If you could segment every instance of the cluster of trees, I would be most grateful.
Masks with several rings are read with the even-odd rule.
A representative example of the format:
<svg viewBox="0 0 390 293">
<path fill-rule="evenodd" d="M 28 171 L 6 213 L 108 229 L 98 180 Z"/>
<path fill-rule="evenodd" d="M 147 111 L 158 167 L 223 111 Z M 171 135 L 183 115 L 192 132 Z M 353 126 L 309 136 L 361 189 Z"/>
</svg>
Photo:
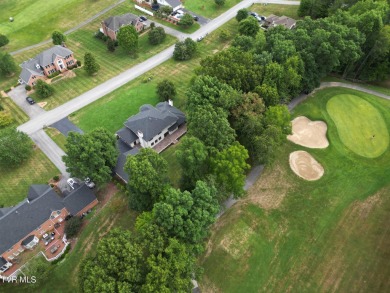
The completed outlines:
<svg viewBox="0 0 390 293">
<path fill-rule="evenodd" d="M 148 39 L 150 44 L 152 45 L 156 45 L 161 43 L 165 40 L 166 36 L 166 34 L 164 28 L 160 27 L 155 27 L 151 25 L 151 28 L 148 34 Z"/>
<path fill-rule="evenodd" d="M 10 167 L 14 167 L 18 166 L 30 158 L 33 152 L 33 143 L 27 134 L 19 131 L 14 128 L 9 127 L 0 130 L 0 165 Z"/>
<path fill-rule="evenodd" d="M 300 16 L 309 16 L 313 18 L 324 18 L 317 21 L 307 19 L 297 27 L 311 34 L 315 33 L 317 36 L 310 35 L 314 41 L 316 36 L 320 37 L 313 45 L 318 46 L 325 36 L 318 31 L 322 29 L 329 33 L 336 44 L 332 44 L 329 51 L 325 44 L 321 49 L 326 53 L 332 53 L 331 50 L 335 51 L 342 50 L 344 54 L 337 54 L 333 60 L 336 65 L 333 69 L 339 73 L 344 77 L 369 81 L 385 79 L 390 71 L 390 27 L 389 22 L 390 6 L 390 1 L 382 0 L 368 0 L 364 1 L 354 0 L 320 0 L 302 0 L 299 9 Z M 341 44 L 337 45 L 339 39 Z M 302 58 L 307 57 L 302 54 Z"/>
<path fill-rule="evenodd" d="M 176 60 L 181 60 L 179 61 L 187 60 L 191 59 L 193 57 L 197 50 L 197 43 L 190 38 L 186 38 L 184 41 L 180 41 L 175 44 L 175 50 L 174 48 L 173 58 Z"/>
</svg>

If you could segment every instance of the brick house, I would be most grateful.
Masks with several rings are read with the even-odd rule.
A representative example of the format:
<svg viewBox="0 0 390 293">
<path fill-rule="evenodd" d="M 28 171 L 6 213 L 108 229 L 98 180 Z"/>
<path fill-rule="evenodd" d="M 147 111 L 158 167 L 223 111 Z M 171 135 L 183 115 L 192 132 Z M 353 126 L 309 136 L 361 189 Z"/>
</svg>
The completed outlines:
<svg viewBox="0 0 390 293">
<path fill-rule="evenodd" d="M 7 270 L 22 252 L 27 249 L 31 249 L 37 245 L 41 237 L 46 233 L 53 230 L 55 224 L 63 222 L 68 215 L 79 216 L 95 206 L 98 202 L 93 192 L 84 184 L 77 186 L 71 193 L 59 195 L 49 186 L 45 185 L 31 185 L 26 199 L 13 207 L 0 208 L 0 274 Z"/>
<path fill-rule="evenodd" d="M 138 16 L 128 13 L 123 15 L 110 17 L 101 23 L 102 27 L 101 29 L 102 33 L 108 37 L 113 40 L 117 40 L 117 35 L 121 27 L 128 25 L 133 25 L 137 32 L 141 32 L 144 28 L 144 25 L 140 20 Z"/>
<path fill-rule="evenodd" d="M 135 155 L 139 152 L 139 148 L 152 148 L 162 142 L 164 138 L 174 133 L 186 123 L 186 117 L 184 113 L 172 105 L 174 103 L 170 100 L 167 102 L 163 102 L 159 103 L 154 107 L 148 104 L 141 106 L 138 114 L 131 116 L 128 120 L 124 122 L 124 127 L 116 132 L 117 138 L 117 147 L 120 153 L 115 169 L 115 173 L 124 181 L 127 182 L 129 178 L 127 173 L 123 169 L 125 163 L 128 155 Z"/>
<path fill-rule="evenodd" d="M 20 75 L 19 82 L 20 84 L 24 84 L 32 86 L 35 85 L 36 81 L 40 79 L 46 79 L 50 75 L 57 71 L 62 72 L 68 70 L 68 67 L 76 64 L 77 60 L 75 59 L 72 51 L 62 46 L 57 45 L 46 50 L 39 54 L 34 58 L 24 62 L 20 66 L 22 67 L 22 71 Z"/>
</svg>

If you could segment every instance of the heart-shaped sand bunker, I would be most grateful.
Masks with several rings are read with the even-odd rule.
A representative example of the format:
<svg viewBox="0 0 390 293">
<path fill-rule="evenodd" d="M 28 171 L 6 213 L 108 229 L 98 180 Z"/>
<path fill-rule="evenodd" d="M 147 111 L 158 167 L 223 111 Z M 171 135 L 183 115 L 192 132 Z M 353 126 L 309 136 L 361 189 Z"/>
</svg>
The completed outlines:
<svg viewBox="0 0 390 293">
<path fill-rule="evenodd" d="M 296 151 L 291 153 L 290 152 L 289 160 L 290 166 L 294 173 L 295 173 L 300 177 L 306 180 L 310 181 L 314 181 L 320 179 L 324 173 L 324 169 L 321 164 L 314 159 L 308 152 L 304 151 Z"/>
<path fill-rule="evenodd" d="M 299 116 L 292 121 L 292 135 L 288 135 L 287 139 L 299 145 L 310 148 L 325 148 L 329 146 L 328 138 L 326 137 L 327 127 L 326 123 L 322 121 L 312 121 L 306 117 L 302 116 Z"/>
</svg>

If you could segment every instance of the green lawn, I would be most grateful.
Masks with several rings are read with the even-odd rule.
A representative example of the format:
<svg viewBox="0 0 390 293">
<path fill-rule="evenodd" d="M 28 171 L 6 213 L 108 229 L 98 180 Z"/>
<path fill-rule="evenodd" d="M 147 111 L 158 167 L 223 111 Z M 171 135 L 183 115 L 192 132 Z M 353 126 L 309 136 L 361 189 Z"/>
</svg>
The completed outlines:
<svg viewBox="0 0 390 293">
<path fill-rule="evenodd" d="M 252 11 L 256 12 L 260 15 L 267 17 L 271 14 L 274 14 L 280 16 L 284 15 L 292 18 L 298 20 L 299 18 L 297 13 L 298 11 L 298 7 L 300 6 L 288 5 L 269 4 L 267 5 L 257 4 L 250 7 L 249 10 Z"/>
<path fill-rule="evenodd" d="M 237 204 L 218 220 L 212 231 L 212 235 L 208 242 L 207 251 L 201 261 L 204 268 L 204 277 L 200 281 L 201 289 L 211 288 L 215 292 L 386 292 L 390 285 L 389 277 L 390 269 L 388 262 L 390 234 L 388 227 L 388 219 L 390 215 L 390 152 L 389 148 L 381 157 L 372 159 L 361 157 L 348 150 L 340 140 L 336 126 L 326 109 L 327 102 L 336 95 L 345 94 L 360 96 L 358 92 L 340 88 L 331 88 L 320 91 L 296 108 L 293 113 L 294 117 L 303 115 L 312 120 L 324 120 L 328 125 L 328 138 L 331 145 L 325 149 L 309 149 L 287 142 L 278 155 L 275 163 L 271 166 L 266 167 L 261 177 L 249 191 L 247 198 Z M 303 149 L 312 154 L 325 168 L 325 174 L 320 180 L 311 182 L 298 178 L 291 170 L 288 164 L 288 157 L 290 152 Z M 364 94 L 363 99 L 368 102 L 382 114 L 388 130 L 390 126 L 390 101 Z"/>
<path fill-rule="evenodd" d="M 66 137 L 55 128 L 49 127 L 45 129 L 46 134 L 63 150 L 66 151 L 65 145 L 66 143 Z"/>
<path fill-rule="evenodd" d="M 185 8 L 192 12 L 196 13 L 204 17 L 209 18 L 214 18 L 218 16 L 227 10 L 240 2 L 240 0 L 226 0 L 224 6 L 217 6 L 213 0 L 208 1 L 196 0 L 182 0 L 183 4 Z"/>
<path fill-rule="evenodd" d="M 180 141 L 178 144 L 171 146 L 167 149 L 162 152 L 161 155 L 168 163 L 168 176 L 173 186 L 173 187 L 178 188 L 180 187 L 180 181 L 182 170 L 176 156 L 176 151 L 180 145 Z"/>
<path fill-rule="evenodd" d="M 29 118 L 25 112 L 18 107 L 12 100 L 11 98 L 7 97 L 0 97 L 0 103 L 3 107 L 5 111 L 9 111 L 11 113 L 15 123 L 15 125 L 19 125 L 29 120 Z"/>
<path fill-rule="evenodd" d="M 17 168 L 0 167 L 0 205 L 8 206 L 12 206 L 26 198 L 29 187 L 32 184 L 46 184 L 54 175 L 59 175 L 59 171 L 57 169 L 45 155 L 38 148 L 34 152 L 32 157 L 24 164 Z"/>
<path fill-rule="evenodd" d="M 369 158 L 376 158 L 382 154 L 387 150 L 389 143 L 389 135 L 388 130 L 382 116 L 378 110 L 362 98 L 354 95 L 346 94 L 341 94 L 333 97 L 329 100 L 326 107 L 329 114 L 337 128 L 340 139 L 348 148 L 359 155 Z M 367 95 L 361 94 L 362 97 Z"/>
<path fill-rule="evenodd" d="M 82 1 L 76 0 L 2 0 L 0 3 L 0 32 L 6 35 L 10 40 L 9 44 L 1 49 L 9 52 L 50 39 L 53 31 L 56 30 L 65 31 L 75 26 L 109 6 L 117 2 L 117 0 L 86 0 Z M 9 22 L 9 17 L 13 17 L 15 22 Z"/>
</svg>

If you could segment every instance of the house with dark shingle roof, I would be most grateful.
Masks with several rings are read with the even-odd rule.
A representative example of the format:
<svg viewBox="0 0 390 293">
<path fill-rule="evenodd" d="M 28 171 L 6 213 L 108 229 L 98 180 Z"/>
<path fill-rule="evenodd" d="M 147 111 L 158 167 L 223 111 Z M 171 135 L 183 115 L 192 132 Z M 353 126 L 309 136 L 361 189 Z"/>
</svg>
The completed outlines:
<svg viewBox="0 0 390 293">
<path fill-rule="evenodd" d="M 117 146 L 120 153 L 114 172 L 126 182 L 127 182 L 129 178 L 127 173 L 123 169 L 127 156 L 137 154 L 140 148 L 152 148 L 159 144 L 167 137 L 171 135 L 185 125 L 186 121 L 186 117 L 184 113 L 172 105 L 174 103 L 170 100 L 167 102 L 158 103 L 155 108 L 152 105 L 146 104 L 140 107 L 139 113 L 127 119 L 124 123 L 124 127 L 116 132 L 117 138 Z"/>
<path fill-rule="evenodd" d="M 126 14 L 118 16 L 112 16 L 101 22 L 102 28 L 102 33 L 108 37 L 113 40 L 116 40 L 118 32 L 122 26 L 133 25 L 137 32 L 141 32 L 144 28 L 144 24 L 140 21 L 139 17 L 133 14 L 129 13 Z"/>
<path fill-rule="evenodd" d="M 0 273 L 4 272 L 17 258 L 25 249 L 31 249 L 39 243 L 39 239 L 46 233 L 54 229 L 54 225 L 63 222 L 66 216 L 71 215 L 78 216 L 93 208 L 98 202 L 93 192 L 83 183 L 66 195 L 58 195 L 49 185 L 31 185 L 26 199 L 21 202 L 14 207 L 0 208 Z"/>
<path fill-rule="evenodd" d="M 19 83 L 28 85 L 33 86 L 38 79 L 46 79 L 46 77 L 58 71 L 61 72 L 68 70 L 68 67 L 75 65 L 77 61 L 74 57 L 73 52 L 69 49 L 59 45 L 53 47 L 42 52 L 36 56 L 34 58 L 24 62 L 20 66 L 22 67 L 22 71 L 19 77 Z"/>
<path fill-rule="evenodd" d="M 269 28 L 271 27 L 275 27 L 276 26 L 281 25 L 287 28 L 287 29 L 291 29 L 295 27 L 296 23 L 296 20 L 286 16 L 282 16 L 280 17 L 272 14 L 266 18 L 264 25 Z"/>
</svg>

